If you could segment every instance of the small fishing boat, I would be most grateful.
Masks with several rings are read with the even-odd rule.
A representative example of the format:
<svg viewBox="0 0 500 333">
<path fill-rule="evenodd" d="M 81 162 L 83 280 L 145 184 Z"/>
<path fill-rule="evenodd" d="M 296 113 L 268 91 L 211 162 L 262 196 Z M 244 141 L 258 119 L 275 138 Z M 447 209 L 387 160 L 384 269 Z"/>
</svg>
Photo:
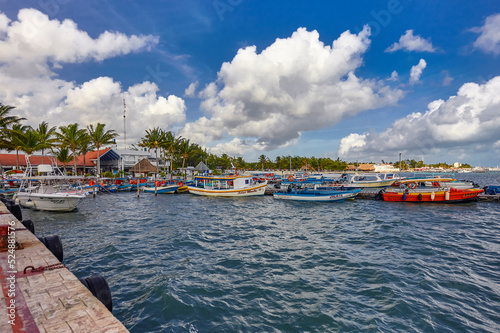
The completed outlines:
<svg viewBox="0 0 500 333">
<path fill-rule="evenodd" d="M 388 187 L 394 184 L 394 183 L 400 179 L 394 174 L 390 173 L 382 173 L 378 174 L 374 173 L 372 174 L 356 174 L 351 177 L 351 179 L 347 182 L 347 186 L 354 187 L 369 188 L 373 188 Z"/>
<path fill-rule="evenodd" d="M 317 184 L 313 187 L 288 187 L 286 191 L 273 192 L 273 198 L 278 199 L 300 201 L 330 202 L 341 202 L 347 199 L 352 199 L 363 189 L 357 188 L 331 187 L 320 187 Z"/>
<path fill-rule="evenodd" d="M 179 184 L 175 183 L 168 183 L 164 181 L 160 181 L 158 180 L 153 183 L 145 186 L 141 189 L 146 193 L 168 194 L 171 194 L 176 192 L 180 186 Z"/>
<path fill-rule="evenodd" d="M 240 176 L 236 175 L 234 176 L 196 176 L 194 180 L 195 181 L 194 185 L 188 186 L 188 189 L 191 194 L 209 196 L 240 197 L 264 195 L 267 183 L 267 181 L 260 182 L 253 179 L 253 176 Z"/>
<path fill-rule="evenodd" d="M 384 201 L 403 202 L 426 202 L 459 203 L 476 201 L 479 194 L 481 194 L 485 190 L 476 188 L 470 189 L 464 189 L 452 187 L 450 188 L 442 185 L 441 181 L 445 184 L 449 183 L 449 179 L 443 178 L 426 179 L 410 179 L 401 181 L 402 187 L 398 189 L 388 189 L 381 191 L 382 197 Z M 418 185 L 429 181 L 433 183 L 433 186 L 429 187 Z"/>
<path fill-rule="evenodd" d="M 14 195 L 14 200 L 23 207 L 46 211 L 72 211 L 76 209 L 78 204 L 87 196 L 87 191 L 78 186 L 73 186 L 69 181 L 78 181 L 80 177 L 63 176 L 57 167 L 47 164 L 38 165 L 37 174 L 35 177 L 31 166 L 27 160 L 28 167 L 27 176 L 22 179 L 21 186 L 18 193 Z"/>
</svg>

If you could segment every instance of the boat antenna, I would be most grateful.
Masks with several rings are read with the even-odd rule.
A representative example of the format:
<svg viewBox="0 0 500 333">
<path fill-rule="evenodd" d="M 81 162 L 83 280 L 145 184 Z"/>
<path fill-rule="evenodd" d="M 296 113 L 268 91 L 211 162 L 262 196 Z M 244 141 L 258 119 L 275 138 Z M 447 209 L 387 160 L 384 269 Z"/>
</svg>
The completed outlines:
<svg viewBox="0 0 500 333">
<path fill-rule="evenodd" d="M 126 106 L 125 99 L 123 96 L 123 117 L 124 135 L 124 149 L 126 150 L 126 118 Z"/>
</svg>

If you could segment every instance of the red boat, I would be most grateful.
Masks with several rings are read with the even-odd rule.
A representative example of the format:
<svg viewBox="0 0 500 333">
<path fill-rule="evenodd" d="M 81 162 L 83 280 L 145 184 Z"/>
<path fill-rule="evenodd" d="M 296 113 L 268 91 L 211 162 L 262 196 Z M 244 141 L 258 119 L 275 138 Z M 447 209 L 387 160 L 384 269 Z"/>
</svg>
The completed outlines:
<svg viewBox="0 0 500 333">
<path fill-rule="evenodd" d="M 415 190 L 411 191 L 407 189 L 403 190 L 389 190 L 382 193 L 383 199 L 384 201 L 403 202 L 430 202 L 453 203 L 459 203 L 476 201 L 478 195 L 484 191 L 483 189 L 462 189 L 450 188 L 452 189 L 434 191 L 424 190 L 426 191 Z"/>
</svg>

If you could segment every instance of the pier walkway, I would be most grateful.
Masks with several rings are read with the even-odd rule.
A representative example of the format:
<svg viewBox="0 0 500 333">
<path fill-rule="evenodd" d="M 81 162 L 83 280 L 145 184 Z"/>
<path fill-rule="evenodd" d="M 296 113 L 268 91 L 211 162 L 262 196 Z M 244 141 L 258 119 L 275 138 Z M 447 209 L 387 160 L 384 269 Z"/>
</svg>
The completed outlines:
<svg viewBox="0 0 500 333">
<path fill-rule="evenodd" d="M 0 238 L 0 280 L 2 288 L 0 295 L 0 332 L 27 332 L 31 333 L 40 332 L 128 332 L 121 322 L 116 319 L 108 309 L 65 267 L 58 260 L 47 248 L 8 211 L 4 204 L 0 202 L 0 224 L 4 230 L 8 230 L 8 237 Z M 34 271 L 29 267 L 24 274 L 25 268 L 30 266 L 38 270 Z M 15 240 L 16 249 L 12 248 Z"/>
</svg>

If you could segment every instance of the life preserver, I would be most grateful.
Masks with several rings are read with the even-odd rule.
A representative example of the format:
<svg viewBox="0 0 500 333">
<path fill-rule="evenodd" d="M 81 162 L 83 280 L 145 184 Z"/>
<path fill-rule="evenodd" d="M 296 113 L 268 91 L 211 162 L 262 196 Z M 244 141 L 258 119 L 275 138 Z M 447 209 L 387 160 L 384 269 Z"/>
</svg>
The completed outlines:
<svg viewBox="0 0 500 333">
<path fill-rule="evenodd" d="M 294 176 L 290 175 L 288 177 L 288 181 L 292 182 L 294 180 Z"/>
<path fill-rule="evenodd" d="M 95 184 L 95 182 L 91 180 L 90 182 L 89 180 L 89 185 L 92 186 L 96 185 Z"/>
<path fill-rule="evenodd" d="M 303 175 L 306 177 L 310 176 L 309 175 L 307 172 Z"/>
<path fill-rule="evenodd" d="M 133 184 L 137 184 L 137 180 L 130 180 L 130 184 L 135 185 Z"/>
<path fill-rule="evenodd" d="M 408 183 L 408 187 L 411 189 L 415 189 L 417 187 L 417 183 L 413 182 L 409 182 L 411 183 Z"/>
<path fill-rule="evenodd" d="M 183 182 L 177 182 L 178 187 L 179 186 L 183 186 Z"/>
<path fill-rule="evenodd" d="M 158 187 L 162 184 L 161 183 L 160 181 L 155 181 L 155 183 L 154 183 L 156 187 Z"/>
<path fill-rule="evenodd" d="M 161 183 L 163 185 L 166 183 L 165 180 L 162 180 Z"/>
</svg>

